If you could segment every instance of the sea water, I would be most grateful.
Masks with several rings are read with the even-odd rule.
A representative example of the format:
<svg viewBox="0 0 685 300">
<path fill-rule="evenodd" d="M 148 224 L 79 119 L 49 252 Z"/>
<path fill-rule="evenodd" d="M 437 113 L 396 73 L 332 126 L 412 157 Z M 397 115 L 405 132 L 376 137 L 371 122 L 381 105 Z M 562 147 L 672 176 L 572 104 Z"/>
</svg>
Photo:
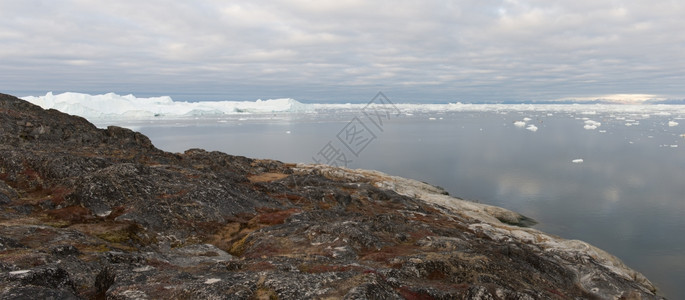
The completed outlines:
<svg viewBox="0 0 685 300">
<path fill-rule="evenodd" d="M 152 121 L 124 124 L 149 136 L 156 146 L 166 151 L 181 152 L 189 148 L 201 148 L 250 157 L 309 163 L 332 158 L 331 154 L 343 154 L 345 159 L 328 161 L 352 168 L 375 169 L 391 174 L 420 180 L 443 187 L 453 196 L 507 208 L 538 220 L 537 229 L 566 238 L 586 241 L 616 255 L 629 266 L 645 274 L 669 299 L 685 298 L 685 210 L 685 136 L 685 122 L 680 115 L 602 112 L 558 111 L 492 111 L 422 112 L 400 113 L 384 120 L 382 126 L 376 126 L 363 114 L 349 111 L 315 114 L 279 113 L 245 117 L 238 116 Z M 348 135 L 363 129 L 373 133 L 353 140 Z"/>
</svg>

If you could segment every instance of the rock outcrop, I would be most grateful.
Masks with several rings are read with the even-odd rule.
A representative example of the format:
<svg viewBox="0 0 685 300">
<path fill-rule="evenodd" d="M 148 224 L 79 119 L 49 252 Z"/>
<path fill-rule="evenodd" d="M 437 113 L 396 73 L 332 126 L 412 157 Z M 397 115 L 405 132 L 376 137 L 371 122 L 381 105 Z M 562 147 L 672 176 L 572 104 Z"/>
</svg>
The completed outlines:
<svg viewBox="0 0 685 300">
<path fill-rule="evenodd" d="M 348 299 L 659 299 L 651 282 L 609 254 L 583 242 L 566 240 L 524 227 L 533 221 L 508 210 L 452 198 L 441 189 L 427 184 L 374 171 L 344 169 L 321 165 L 290 164 L 269 160 L 259 160 L 191 148 L 183 154 L 160 151 L 144 135 L 118 126 L 100 130 L 84 119 L 51 110 L 45 110 L 14 97 L 0 94 L 0 299 L 14 299 Z"/>
</svg>

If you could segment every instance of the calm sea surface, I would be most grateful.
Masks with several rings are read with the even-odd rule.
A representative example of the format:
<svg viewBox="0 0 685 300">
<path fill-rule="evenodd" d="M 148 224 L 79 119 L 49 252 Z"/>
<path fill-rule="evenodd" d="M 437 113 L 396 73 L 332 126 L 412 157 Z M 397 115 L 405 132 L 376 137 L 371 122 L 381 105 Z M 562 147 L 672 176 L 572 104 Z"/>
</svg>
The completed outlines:
<svg viewBox="0 0 685 300">
<path fill-rule="evenodd" d="M 385 121 L 380 129 L 371 126 L 362 116 L 353 113 L 266 115 L 258 117 L 144 122 L 125 125 L 148 135 L 156 146 L 166 151 L 181 152 L 189 148 L 201 148 L 257 158 L 269 158 L 290 162 L 312 162 L 314 158 L 321 158 L 329 141 L 331 148 L 344 152 L 351 168 L 373 169 L 438 185 L 448 190 L 454 196 L 507 208 L 536 219 L 540 223 L 534 228 L 570 239 L 584 240 L 619 257 L 629 266 L 643 273 L 659 287 L 664 295 L 672 299 L 685 299 L 685 137 L 685 120 L 683 116 L 637 115 L 606 113 L 539 112 L 464 112 L 403 114 Z M 344 137 L 354 116 L 366 123 L 375 136 L 358 140 L 354 149 L 356 156 L 343 147 L 338 137 Z M 594 123 L 585 121 L 594 121 L 602 124 L 596 129 L 583 128 Z M 516 126 L 513 122 L 526 120 L 523 127 Z M 529 125 L 536 125 L 537 131 L 526 130 Z"/>
</svg>

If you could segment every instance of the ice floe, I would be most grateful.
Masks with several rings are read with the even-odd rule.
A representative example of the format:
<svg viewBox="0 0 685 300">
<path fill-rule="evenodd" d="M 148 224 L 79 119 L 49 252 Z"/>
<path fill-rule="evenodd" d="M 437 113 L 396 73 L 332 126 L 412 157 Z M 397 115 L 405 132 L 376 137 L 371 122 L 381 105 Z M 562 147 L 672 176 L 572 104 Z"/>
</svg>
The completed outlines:
<svg viewBox="0 0 685 300">
<path fill-rule="evenodd" d="M 534 125 L 530 124 L 532 125 L 530 125 L 527 127 L 525 128 L 530 131 L 535 132 L 538 130 L 538 127 Z"/>
<path fill-rule="evenodd" d="M 526 122 L 522 121 L 515 121 L 513 124 L 517 127 L 518 127 L 522 128 L 526 126 Z"/>
<path fill-rule="evenodd" d="M 585 161 L 581 158 L 577 159 L 573 159 L 572 162 L 573 163 L 578 163 L 576 164 L 581 163 L 582 163 Z"/>
<path fill-rule="evenodd" d="M 669 121 L 668 124 L 669 127 L 674 127 L 679 125 L 679 123 L 675 121 Z"/>
<path fill-rule="evenodd" d="M 596 121 L 590 120 L 585 120 L 584 123 L 584 129 L 588 130 L 592 130 L 597 129 L 600 125 L 601 127 L 601 123 Z"/>
</svg>

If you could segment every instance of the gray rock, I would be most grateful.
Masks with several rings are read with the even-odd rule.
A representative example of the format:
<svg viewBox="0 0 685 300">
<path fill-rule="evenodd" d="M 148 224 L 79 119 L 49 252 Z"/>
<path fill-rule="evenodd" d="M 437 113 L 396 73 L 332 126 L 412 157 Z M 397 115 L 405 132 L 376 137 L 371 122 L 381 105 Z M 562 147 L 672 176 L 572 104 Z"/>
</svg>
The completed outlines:
<svg viewBox="0 0 685 300">
<path fill-rule="evenodd" d="M 531 220 L 502 208 L 469 206 L 472 215 L 462 214 L 442 189 L 406 179 L 389 180 L 379 172 L 315 166 L 303 167 L 271 160 L 261 160 L 195 149 L 177 155 L 156 149 L 145 135 L 119 127 L 97 128 L 84 119 L 41 108 L 11 96 L 0 94 L 0 239 L 0 298 L 5 299 L 320 299 L 514 299 L 659 298 L 649 280 L 583 243 L 557 240 L 549 246 L 534 242 L 537 233 L 500 223 L 527 225 Z"/>
</svg>

